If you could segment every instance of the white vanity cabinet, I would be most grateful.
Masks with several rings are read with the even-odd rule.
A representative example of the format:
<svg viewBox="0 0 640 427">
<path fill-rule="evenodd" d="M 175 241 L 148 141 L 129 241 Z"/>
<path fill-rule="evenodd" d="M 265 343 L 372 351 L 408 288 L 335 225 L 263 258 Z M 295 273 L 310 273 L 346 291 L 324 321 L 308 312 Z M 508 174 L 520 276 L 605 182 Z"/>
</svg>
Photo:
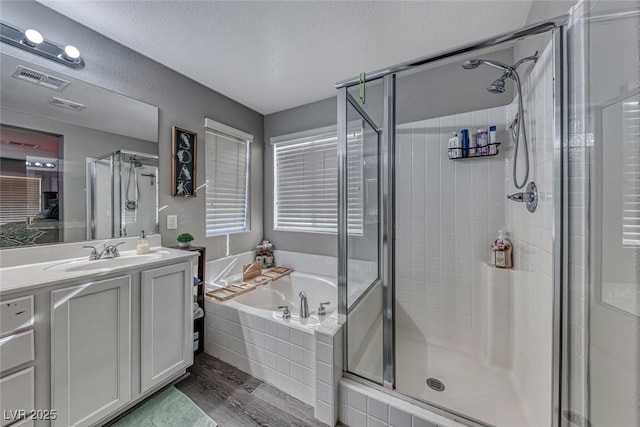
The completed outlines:
<svg viewBox="0 0 640 427">
<path fill-rule="evenodd" d="M 43 263 L 0 269 L 0 427 L 34 426 L 39 427 L 90 427 L 103 425 L 186 373 L 186 368 L 193 363 L 192 263 L 197 259 L 198 253 L 156 247 L 149 255 L 139 257 L 134 253 L 122 253 L 120 259 L 93 261 L 82 259 L 55 259 Z"/>
<path fill-rule="evenodd" d="M 190 261 L 179 264 L 143 271 L 141 279 L 141 387 L 143 393 L 171 377 L 175 372 L 190 366 L 193 362 L 192 336 L 193 331 L 192 284 L 192 267 Z M 185 284 L 177 287 L 178 282 Z"/>
<path fill-rule="evenodd" d="M 51 314 L 52 408 L 57 408 L 57 419 L 53 421 L 55 426 L 90 425 L 128 403 L 131 397 L 131 338 L 132 334 L 131 309 L 131 275 L 126 275 L 51 291 Z"/>
<path fill-rule="evenodd" d="M 193 323 L 192 292 L 192 262 L 183 258 L 175 263 L 131 269 L 114 277 L 91 281 L 85 280 L 75 285 L 51 290 L 51 406 L 57 410 L 57 419 L 50 424 L 56 427 L 101 425 L 178 377 L 193 363 L 192 338 Z"/>
</svg>

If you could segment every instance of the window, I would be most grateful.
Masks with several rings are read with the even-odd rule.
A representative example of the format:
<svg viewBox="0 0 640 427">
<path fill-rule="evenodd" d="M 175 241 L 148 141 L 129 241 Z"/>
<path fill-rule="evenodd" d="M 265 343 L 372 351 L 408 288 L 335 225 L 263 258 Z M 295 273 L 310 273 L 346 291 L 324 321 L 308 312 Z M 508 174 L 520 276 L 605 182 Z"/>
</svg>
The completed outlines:
<svg viewBox="0 0 640 427">
<path fill-rule="evenodd" d="M 274 148 L 274 229 L 286 231 L 333 233 L 337 233 L 337 132 L 335 126 L 277 138 L 272 141 Z M 353 235 L 362 235 L 363 215 L 362 130 L 350 132 L 348 143 L 348 225 L 349 233 Z"/>
<path fill-rule="evenodd" d="M 0 224 L 12 222 L 27 222 L 28 218 L 37 215 L 41 209 L 41 178 L 36 178 L 13 176 L 0 176 Z"/>
<path fill-rule="evenodd" d="M 249 231 L 250 229 L 249 200 L 250 146 L 254 136 L 209 119 L 205 119 L 206 135 L 205 146 L 206 202 L 206 237 Z"/>
</svg>

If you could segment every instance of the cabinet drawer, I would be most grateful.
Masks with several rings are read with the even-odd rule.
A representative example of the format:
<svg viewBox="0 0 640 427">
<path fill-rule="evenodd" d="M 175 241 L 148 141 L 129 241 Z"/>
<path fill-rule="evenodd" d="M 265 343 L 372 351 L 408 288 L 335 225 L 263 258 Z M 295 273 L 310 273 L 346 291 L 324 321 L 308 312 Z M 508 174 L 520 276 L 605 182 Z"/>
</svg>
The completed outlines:
<svg viewBox="0 0 640 427">
<path fill-rule="evenodd" d="M 0 373 L 23 364 L 34 360 L 34 333 L 32 329 L 31 330 L 17 334 L 8 336 L 0 339 Z"/>
<path fill-rule="evenodd" d="M 18 330 L 33 326 L 33 295 L 0 302 L 0 336 L 8 334 Z"/>
<path fill-rule="evenodd" d="M 0 413 L 4 415 L 0 419 L 0 427 L 7 426 L 16 420 L 11 418 L 12 411 L 18 411 L 22 410 L 28 412 L 34 410 L 34 368 L 30 367 L 11 375 L 4 377 L 0 379 L 0 394 L 2 398 L 0 401 Z"/>
</svg>

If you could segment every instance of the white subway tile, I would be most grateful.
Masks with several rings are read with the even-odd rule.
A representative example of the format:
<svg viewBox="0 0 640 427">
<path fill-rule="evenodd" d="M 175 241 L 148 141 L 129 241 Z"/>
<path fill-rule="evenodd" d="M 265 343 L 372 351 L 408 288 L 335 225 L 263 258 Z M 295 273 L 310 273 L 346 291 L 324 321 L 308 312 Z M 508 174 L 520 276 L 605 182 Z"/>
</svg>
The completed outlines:
<svg viewBox="0 0 640 427">
<path fill-rule="evenodd" d="M 388 421 L 388 416 L 389 408 L 388 404 L 373 398 L 369 396 L 367 398 L 368 412 L 367 410 L 368 415 L 372 416 L 385 423 L 389 422 Z"/>
<path fill-rule="evenodd" d="M 290 363 L 288 359 L 284 357 L 280 356 L 277 356 L 277 369 L 278 373 L 287 375 L 288 377 L 290 374 Z"/>
<path fill-rule="evenodd" d="M 291 360 L 302 365 L 305 365 L 305 352 L 304 348 L 292 344 L 291 346 L 290 344 L 290 356 Z"/>
<path fill-rule="evenodd" d="M 296 380 L 303 384 L 305 383 L 305 368 L 301 365 L 297 363 L 291 361 L 290 366 L 290 374 L 291 378 Z"/>
</svg>

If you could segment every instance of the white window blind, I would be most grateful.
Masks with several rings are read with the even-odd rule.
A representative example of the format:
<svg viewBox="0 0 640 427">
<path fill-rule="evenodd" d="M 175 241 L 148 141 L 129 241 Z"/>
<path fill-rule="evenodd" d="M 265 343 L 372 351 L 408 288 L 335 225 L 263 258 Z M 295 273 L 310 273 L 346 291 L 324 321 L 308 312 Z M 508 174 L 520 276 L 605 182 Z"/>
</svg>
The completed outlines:
<svg viewBox="0 0 640 427">
<path fill-rule="evenodd" d="M 624 246 L 640 246 L 640 96 L 634 96 L 627 101 L 623 102 L 623 142 L 624 146 L 623 155 L 623 219 L 622 223 L 623 231 L 622 233 Z"/>
<path fill-rule="evenodd" d="M 289 231 L 331 233 L 337 233 L 337 135 L 335 129 L 329 131 L 320 132 L 307 136 L 283 140 L 274 143 L 274 229 Z M 361 235 L 363 231 L 363 195 L 362 131 L 350 132 L 347 151 L 348 171 L 348 232 L 353 235 Z"/>
<path fill-rule="evenodd" d="M 12 176 L 0 176 L 0 224 L 12 222 L 27 222 L 27 218 L 34 216 L 41 211 L 41 178 L 35 178 Z"/>
<path fill-rule="evenodd" d="M 249 188 L 250 140 L 212 129 L 207 129 L 205 146 L 206 162 L 205 170 L 206 176 L 206 235 L 211 236 L 248 231 L 250 227 L 249 214 Z"/>
</svg>

